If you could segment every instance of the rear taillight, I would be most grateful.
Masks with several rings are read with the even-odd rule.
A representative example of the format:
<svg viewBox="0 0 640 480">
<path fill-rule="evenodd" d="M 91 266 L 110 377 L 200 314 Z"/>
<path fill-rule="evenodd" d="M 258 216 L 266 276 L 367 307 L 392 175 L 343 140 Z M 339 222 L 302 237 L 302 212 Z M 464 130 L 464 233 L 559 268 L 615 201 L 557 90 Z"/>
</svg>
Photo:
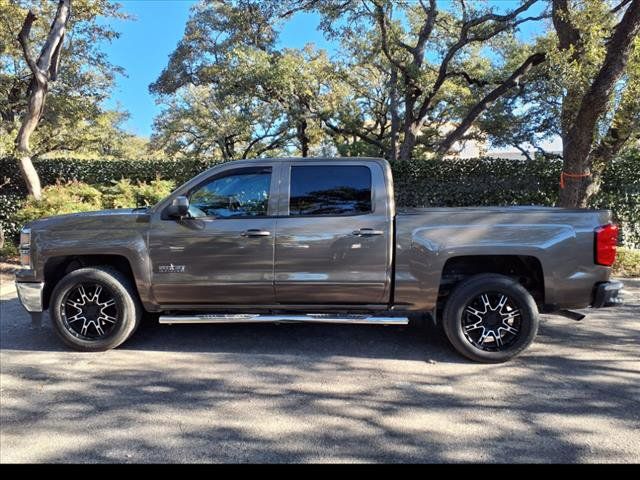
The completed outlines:
<svg viewBox="0 0 640 480">
<path fill-rule="evenodd" d="M 595 229 L 595 263 L 600 265 L 611 266 L 615 262 L 616 256 L 616 248 L 618 241 L 618 237 L 619 227 L 613 224 L 608 224 Z"/>
</svg>

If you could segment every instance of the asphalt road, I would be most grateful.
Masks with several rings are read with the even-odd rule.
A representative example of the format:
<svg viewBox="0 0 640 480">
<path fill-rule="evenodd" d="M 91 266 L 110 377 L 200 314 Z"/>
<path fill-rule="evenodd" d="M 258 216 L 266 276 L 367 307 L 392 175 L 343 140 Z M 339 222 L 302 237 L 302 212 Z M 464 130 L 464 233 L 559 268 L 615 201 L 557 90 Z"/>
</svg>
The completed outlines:
<svg viewBox="0 0 640 480">
<path fill-rule="evenodd" d="M 627 306 L 597 311 L 580 323 L 559 317 L 544 317 L 536 343 L 518 359 L 504 365 L 479 365 L 466 361 L 451 350 L 438 330 L 390 327 L 301 325 L 145 326 L 122 348 L 102 354 L 69 353 L 56 338 L 47 320 L 42 328 L 30 330 L 29 319 L 10 292 L 1 303 L 0 340 L 0 462 L 583 462 L 640 462 L 640 281 L 628 281 Z"/>
</svg>

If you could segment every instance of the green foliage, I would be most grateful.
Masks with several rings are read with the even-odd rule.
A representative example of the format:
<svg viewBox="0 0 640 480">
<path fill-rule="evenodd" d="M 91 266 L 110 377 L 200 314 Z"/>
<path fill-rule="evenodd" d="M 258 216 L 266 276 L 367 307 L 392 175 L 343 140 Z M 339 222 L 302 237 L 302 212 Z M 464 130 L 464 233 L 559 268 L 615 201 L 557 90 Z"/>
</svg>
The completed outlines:
<svg viewBox="0 0 640 480">
<path fill-rule="evenodd" d="M 3 231 L 5 236 L 5 245 L 10 244 L 12 239 L 15 239 L 22 225 L 16 216 L 24 201 L 23 196 L 18 194 L 5 194 L 0 192 L 0 227 Z"/>
<path fill-rule="evenodd" d="M 0 214 L 0 221 L 8 241 L 15 238 L 21 227 L 27 222 L 41 218 L 56 215 L 115 208 L 128 208 L 154 205 L 171 193 L 175 186 L 175 182 L 171 180 L 162 180 L 157 178 L 147 182 L 138 180 L 135 183 L 128 179 L 113 180 L 110 185 L 90 184 L 76 180 L 61 182 L 59 178 L 55 184 L 46 186 L 43 191 L 43 197 L 38 202 L 31 197 L 23 201 L 19 195 L 1 195 L 0 199 L 5 207 Z M 139 163 L 144 164 L 144 160 Z"/>
<path fill-rule="evenodd" d="M 196 174 L 218 163 L 214 161 L 209 162 L 198 160 L 159 160 L 155 161 L 139 160 L 97 160 L 93 161 L 73 159 L 61 159 L 42 159 L 34 161 L 35 167 L 39 174 L 43 185 L 49 185 L 54 184 L 58 181 L 65 182 L 76 180 L 93 185 L 111 185 L 113 180 L 128 179 L 134 182 L 140 181 L 151 182 L 159 178 L 170 179 L 178 185 L 185 182 Z M 0 178 L 8 178 L 10 182 L 0 190 L 0 194 L 26 195 L 24 184 L 16 170 L 14 160 L 8 159 L 0 159 Z"/>
<path fill-rule="evenodd" d="M 609 208 L 613 210 L 617 221 L 622 225 L 622 239 L 625 245 L 640 247 L 640 149 L 635 149 L 628 151 L 616 160 L 612 161 L 603 174 L 603 184 L 597 194 L 590 199 L 590 207 L 595 208 Z"/>
<path fill-rule="evenodd" d="M 394 176 L 396 199 L 399 206 L 541 205 L 554 205 L 558 197 L 561 160 L 536 159 L 532 161 L 520 161 L 490 158 L 469 160 L 417 160 L 413 162 L 397 162 L 392 165 Z M 58 182 L 78 181 L 97 186 L 104 192 L 102 203 L 108 208 L 136 206 L 136 192 L 146 204 L 153 204 L 172 190 L 174 186 L 182 183 L 217 163 L 194 160 L 175 161 L 171 160 L 153 161 L 134 160 L 94 161 L 64 159 L 36 160 L 35 165 L 40 173 L 43 185 L 54 185 Z M 640 245 L 640 151 L 634 149 L 613 162 L 605 172 L 602 190 L 592 200 L 591 207 L 611 209 L 623 228 L 623 240 L 626 246 Z M 0 201 L 8 207 L 0 209 L 0 219 L 8 232 L 15 232 L 20 225 L 16 222 L 14 213 L 19 206 L 20 198 L 25 195 L 23 184 L 16 172 L 12 160 L 0 159 L 0 177 L 8 177 L 11 181 L 0 190 Z"/>
<path fill-rule="evenodd" d="M 0 247 L 0 261 L 12 260 L 19 256 L 18 246 L 12 242 L 7 241 L 1 249 Z"/>
<path fill-rule="evenodd" d="M 612 267 L 614 275 L 624 277 L 640 277 L 640 250 L 630 248 L 618 247 L 616 261 Z"/>
<path fill-rule="evenodd" d="M 479 100 L 501 83 L 534 51 L 515 38 L 516 26 L 539 18 L 528 11 L 535 1 L 515 2 L 521 10 L 495 2 L 449 2 L 374 0 L 271 1 L 251 0 L 232 0 L 224 2 L 201 1 L 193 7 L 183 36 L 158 79 L 149 87 L 166 108 L 156 119 L 152 143 L 177 157 L 230 158 L 268 154 L 312 155 L 326 151 L 395 158 L 398 145 L 405 144 L 403 157 L 419 158 L 434 154 L 449 129 L 470 113 Z M 294 49 L 279 47 L 278 36 L 284 26 L 297 12 L 312 13 L 320 19 L 320 29 L 337 47 L 332 56 L 310 45 Z M 509 125 L 500 115 L 492 124 Z M 512 104 L 521 89 L 511 89 Z M 477 132 L 467 131 L 468 136 L 478 136 Z"/>
<path fill-rule="evenodd" d="M 112 92 L 116 76 L 123 73 L 122 68 L 112 64 L 106 54 L 106 45 L 118 37 L 118 32 L 111 27 L 112 21 L 128 18 L 121 10 L 121 4 L 108 0 L 73 0 L 72 12 L 61 54 L 61 66 L 58 77 L 50 86 L 43 115 L 30 141 L 31 152 L 37 157 L 56 152 L 60 153 L 73 151 L 75 155 L 98 156 L 102 158 L 117 157 L 126 154 L 127 145 L 136 139 L 122 129 L 122 123 L 127 117 L 126 113 L 115 110 L 106 110 L 101 104 Z M 31 31 L 30 40 L 32 51 L 38 52 L 44 43 L 58 4 L 49 0 L 0 0 L 0 157 L 12 155 L 19 126 L 26 109 L 29 87 L 32 75 L 24 59 L 17 37 L 28 10 L 33 10 L 37 17 Z"/>
<path fill-rule="evenodd" d="M 24 224 L 30 221 L 51 216 L 79 212 L 99 210 L 102 206 L 102 193 L 97 188 L 81 182 L 75 181 L 67 183 L 59 183 L 45 187 L 43 190 L 43 195 L 41 200 L 36 200 L 32 197 L 28 198 L 16 215 L 16 219 L 20 224 Z"/>
<path fill-rule="evenodd" d="M 170 194 L 173 190 L 175 186 L 175 182 L 168 180 L 155 179 L 148 183 L 139 181 L 135 184 L 129 179 L 123 179 L 117 181 L 113 180 L 112 185 L 102 188 L 103 195 L 103 204 L 104 208 L 129 208 L 139 206 L 150 206 L 155 204 Z"/>
</svg>

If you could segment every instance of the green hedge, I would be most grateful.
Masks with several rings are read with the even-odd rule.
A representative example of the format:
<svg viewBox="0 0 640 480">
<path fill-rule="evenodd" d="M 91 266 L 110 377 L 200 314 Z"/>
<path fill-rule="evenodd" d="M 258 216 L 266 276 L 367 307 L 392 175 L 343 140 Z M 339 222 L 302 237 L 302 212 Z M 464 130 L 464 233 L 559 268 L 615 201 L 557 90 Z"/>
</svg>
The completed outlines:
<svg viewBox="0 0 640 480">
<path fill-rule="evenodd" d="M 468 160 L 416 160 L 409 163 L 397 163 L 393 165 L 397 204 L 401 206 L 460 206 L 483 205 L 554 205 L 558 195 L 561 161 L 540 159 L 529 161 L 487 158 Z M 36 160 L 35 165 L 44 186 L 74 180 L 87 183 L 104 185 L 123 178 L 138 181 L 150 182 L 158 178 L 173 180 L 179 185 L 214 164 L 195 160 L 161 161 L 131 160 L 109 161 L 94 161 L 67 159 Z M 633 151 L 613 162 L 606 171 L 602 189 L 591 201 L 592 207 L 613 209 L 616 220 L 623 224 L 623 240 L 626 245 L 640 245 L 640 151 Z M 11 181 L 0 190 L 0 200 L 3 206 L 0 212 L 0 220 L 8 237 L 16 232 L 15 212 L 26 192 L 14 161 L 0 158 L 0 179 L 8 177 Z"/>
</svg>

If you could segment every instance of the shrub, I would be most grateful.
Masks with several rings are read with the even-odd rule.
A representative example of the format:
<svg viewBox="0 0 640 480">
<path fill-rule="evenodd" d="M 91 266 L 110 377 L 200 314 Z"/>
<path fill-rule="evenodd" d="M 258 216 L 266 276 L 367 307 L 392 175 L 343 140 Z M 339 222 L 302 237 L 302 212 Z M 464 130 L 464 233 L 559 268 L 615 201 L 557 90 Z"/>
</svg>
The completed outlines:
<svg viewBox="0 0 640 480">
<path fill-rule="evenodd" d="M 415 160 L 411 162 L 396 162 L 393 166 L 397 206 L 532 205 L 555 205 L 558 196 L 561 161 L 538 158 L 532 161 L 524 161 L 490 158 L 464 160 Z M 109 203 L 115 206 L 136 206 L 135 191 L 140 195 L 147 195 L 147 190 L 138 186 L 135 182 L 146 182 L 150 185 L 162 178 L 180 184 L 216 163 L 197 160 L 163 160 L 159 161 L 133 160 L 96 161 L 67 159 L 48 159 L 34 161 L 43 185 L 76 180 L 93 185 L 108 185 L 117 189 L 105 193 Z M 612 209 L 615 220 L 622 225 L 622 240 L 626 246 L 640 246 L 640 150 L 629 151 L 609 165 L 604 176 L 602 189 L 591 201 L 591 207 Z M 0 221 L 9 230 L 15 226 L 15 218 L 11 212 L 17 210 L 13 202 L 25 195 L 24 185 L 17 171 L 14 159 L 0 159 L 0 178 L 8 177 L 11 182 L 0 189 L 0 199 L 14 205 L 0 212 Z M 130 180 L 121 185 L 117 186 L 120 179 Z M 155 203 L 151 194 L 145 201 Z M 124 198 L 117 199 L 118 188 Z"/>
<path fill-rule="evenodd" d="M 640 249 L 632 249 L 623 247 L 619 247 L 617 253 L 616 261 L 613 266 L 613 271 L 614 275 L 624 277 L 640 277 Z"/>
<path fill-rule="evenodd" d="M 102 209 L 102 193 L 97 188 L 80 182 L 75 181 L 64 184 L 59 183 L 55 185 L 48 186 L 43 189 L 43 195 L 41 200 L 36 200 L 31 197 L 26 200 L 21 208 L 16 215 L 16 219 L 20 225 L 40 218 L 64 214 L 80 212 L 98 210 Z"/>
<path fill-rule="evenodd" d="M 100 160 L 66 159 L 36 159 L 34 165 L 39 174 L 42 185 L 51 185 L 57 182 L 79 181 L 92 185 L 109 185 L 114 181 L 127 178 L 133 182 L 151 182 L 159 178 L 175 181 L 176 185 L 182 184 L 197 174 L 218 163 L 195 160 Z M 3 158 L 0 162 L 0 178 L 8 178 L 11 182 L 0 189 L 0 194 L 16 194 L 22 196 L 26 195 L 25 186 L 13 159 Z"/>
<path fill-rule="evenodd" d="M 103 194 L 103 205 L 107 208 L 124 208 L 132 206 L 136 206 L 136 188 L 130 179 L 122 179 L 117 181 L 112 180 L 112 185 L 100 188 Z"/>
<path fill-rule="evenodd" d="M 135 192 L 140 205 L 149 206 L 154 205 L 169 195 L 175 189 L 175 182 L 170 180 L 162 180 L 158 178 L 148 183 L 144 182 L 140 182 L 136 187 Z"/>
<path fill-rule="evenodd" d="M 139 206 L 149 206 L 157 203 L 171 193 L 175 186 L 174 181 L 156 179 L 148 183 L 139 181 L 135 184 L 129 179 L 123 179 L 116 181 L 112 181 L 112 185 L 106 187 L 102 187 L 104 208 L 127 208 Z"/>
<path fill-rule="evenodd" d="M 14 194 L 12 195 L 0 195 L 0 228 L 3 232 L 5 245 L 10 244 L 11 242 L 16 240 L 19 230 L 22 225 L 16 217 L 17 213 L 20 209 L 25 199 L 18 195 Z"/>
<path fill-rule="evenodd" d="M 16 259 L 19 255 L 18 246 L 11 242 L 6 242 L 0 249 L 0 261 L 10 261 Z"/>
</svg>

